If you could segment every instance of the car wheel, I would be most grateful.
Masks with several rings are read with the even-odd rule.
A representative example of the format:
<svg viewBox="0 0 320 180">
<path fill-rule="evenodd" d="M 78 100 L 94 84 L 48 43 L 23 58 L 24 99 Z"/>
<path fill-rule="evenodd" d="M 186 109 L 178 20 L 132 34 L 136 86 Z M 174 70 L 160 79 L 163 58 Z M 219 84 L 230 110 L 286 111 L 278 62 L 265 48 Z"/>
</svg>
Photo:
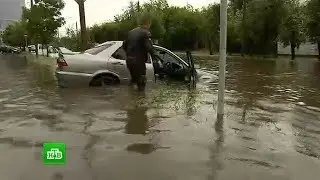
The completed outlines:
<svg viewBox="0 0 320 180">
<path fill-rule="evenodd" d="M 90 84 L 92 86 L 106 86 L 118 84 L 119 82 L 118 78 L 112 75 L 101 75 L 96 77 L 95 77 Z"/>
</svg>

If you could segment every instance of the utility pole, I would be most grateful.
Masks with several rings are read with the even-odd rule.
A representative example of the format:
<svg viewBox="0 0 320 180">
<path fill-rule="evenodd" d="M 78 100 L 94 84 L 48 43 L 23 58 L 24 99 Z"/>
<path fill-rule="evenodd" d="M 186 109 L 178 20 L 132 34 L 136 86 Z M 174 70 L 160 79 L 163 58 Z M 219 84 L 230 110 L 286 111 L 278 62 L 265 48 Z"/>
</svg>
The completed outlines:
<svg viewBox="0 0 320 180">
<path fill-rule="evenodd" d="M 77 4 L 78 2 L 79 8 L 80 23 L 81 33 L 81 50 L 82 52 L 86 50 L 87 46 L 87 35 L 86 24 L 85 15 L 85 11 L 84 2 L 87 0 L 76 0 Z"/>
<path fill-rule="evenodd" d="M 226 59 L 227 39 L 227 0 L 221 0 L 220 3 L 220 48 L 219 67 L 219 76 L 218 95 L 218 105 L 217 118 L 219 119 L 223 119 L 224 113 L 224 104 L 225 84 L 225 79 L 226 63 Z"/>
</svg>

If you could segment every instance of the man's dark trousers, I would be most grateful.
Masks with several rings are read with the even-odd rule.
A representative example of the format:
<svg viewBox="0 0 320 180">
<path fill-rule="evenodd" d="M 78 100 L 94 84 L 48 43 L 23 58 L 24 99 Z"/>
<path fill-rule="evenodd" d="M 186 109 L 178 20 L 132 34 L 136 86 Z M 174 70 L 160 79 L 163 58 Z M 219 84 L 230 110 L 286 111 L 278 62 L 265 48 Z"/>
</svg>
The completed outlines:
<svg viewBox="0 0 320 180">
<path fill-rule="evenodd" d="M 131 84 L 137 84 L 139 90 L 144 90 L 146 85 L 146 67 L 145 63 L 142 62 L 144 61 L 140 61 L 134 58 L 128 58 L 126 62 L 128 70 L 129 70 L 131 77 Z"/>
</svg>

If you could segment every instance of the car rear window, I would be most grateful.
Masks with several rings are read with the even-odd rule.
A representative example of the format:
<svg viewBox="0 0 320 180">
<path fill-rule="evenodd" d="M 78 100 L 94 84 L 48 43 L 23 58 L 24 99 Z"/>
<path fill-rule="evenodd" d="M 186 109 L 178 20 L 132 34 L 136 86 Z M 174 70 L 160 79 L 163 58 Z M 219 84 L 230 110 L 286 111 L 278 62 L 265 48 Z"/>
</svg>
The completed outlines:
<svg viewBox="0 0 320 180">
<path fill-rule="evenodd" d="M 92 55 L 96 55 L 108 48 L 112 46 L 114 43 L 110 43 L 106 44 L 100 45 L 90 49 L 86 50 L 85 53 L 88 53 Z"/>
</svg>

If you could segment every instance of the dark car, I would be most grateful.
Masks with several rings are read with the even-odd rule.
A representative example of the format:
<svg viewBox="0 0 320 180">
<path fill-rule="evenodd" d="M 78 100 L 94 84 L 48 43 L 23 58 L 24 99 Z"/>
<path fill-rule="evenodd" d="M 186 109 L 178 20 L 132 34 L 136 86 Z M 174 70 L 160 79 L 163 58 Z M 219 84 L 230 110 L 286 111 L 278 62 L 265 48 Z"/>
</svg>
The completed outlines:
<svg viewBox="0 0 320 180">
<path fill-rule="evenodd" d="M 0 45 L 0 53 L 5 54 L 18 54 L 22 51 L 19 49 L 11 46 L 5 45 Z"/>
</svg>

